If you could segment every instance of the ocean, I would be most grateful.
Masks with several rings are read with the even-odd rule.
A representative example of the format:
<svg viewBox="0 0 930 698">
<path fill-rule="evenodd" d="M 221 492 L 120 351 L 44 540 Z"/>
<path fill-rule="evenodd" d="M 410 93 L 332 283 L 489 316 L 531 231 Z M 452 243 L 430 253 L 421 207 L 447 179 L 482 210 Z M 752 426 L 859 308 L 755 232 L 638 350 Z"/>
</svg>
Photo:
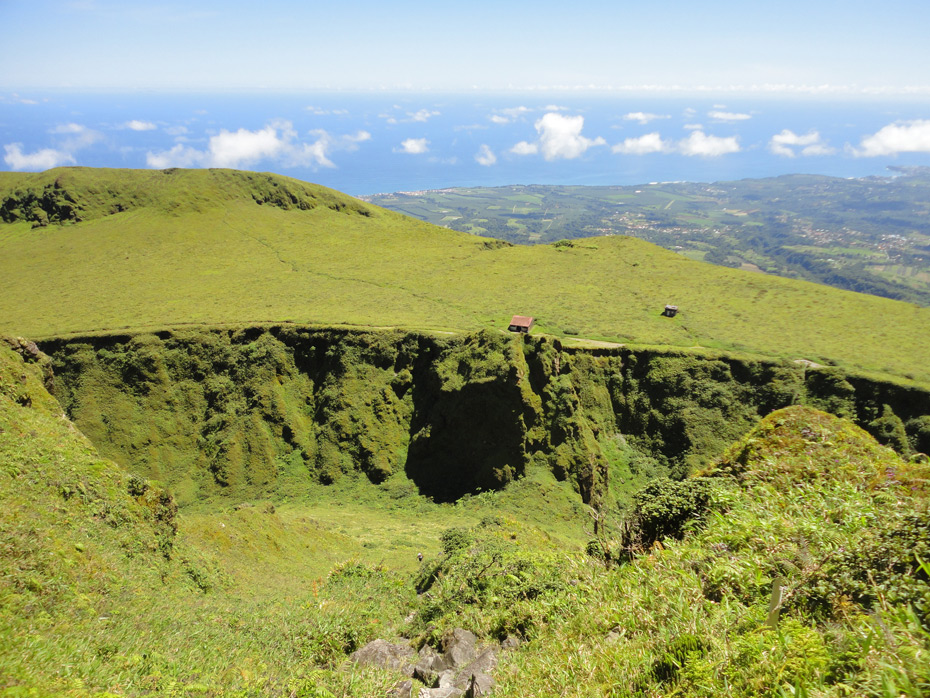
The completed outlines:
<svg viewBox="0 0 930 698">
<path fill-rule="evenodd" d="M 0 169 L 34 171 L 61 164 L 106 167 L 224 167 L 275 172 L 331 187 L 355 195 L 455 187 L 521 184 L 623 185 L 663 181 L 718 181 L 804 173 L 849 177 L 892 174 L 887 167 L 930 166 L 930 102 L 925 98 L 726 97 L 572 93 L 456 94 L 402 93 L 98 94 L 55 92 L 0 94 Z"/>
</svg>

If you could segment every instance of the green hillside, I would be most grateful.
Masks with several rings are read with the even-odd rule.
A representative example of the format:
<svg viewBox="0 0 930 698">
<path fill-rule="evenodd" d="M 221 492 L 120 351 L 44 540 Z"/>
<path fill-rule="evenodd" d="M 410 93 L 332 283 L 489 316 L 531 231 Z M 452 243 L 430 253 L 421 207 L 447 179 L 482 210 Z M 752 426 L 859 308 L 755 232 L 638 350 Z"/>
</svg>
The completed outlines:
<svg viewBox="0 0 930 698">
<path fill-rule="evenodd" d="M 506 327 L 512 313 L 536 316 L 538 331 L 627 344 L 697 346 L 828 363 L 930 382 L 930 363 L 924 360 L 930 337 L 930 310 L 908 304 L 694 262 L 634 238 L 619 236 L 574 241 L 569 245 L 511 246 L 431 226 L 322 188 L 278 176 L 218 170 L 157 172 L 63 168 L 39 174 L 0 173 L 0 308 L 0 331 L 38 338 L 99 330 L 158 328 L 188 324 L 283 322 L 461 331 Z M 674 319 L 659 316 L 666 302 L 681 307 Z"/>
<path fill-rule="evenodd" d="M 538 467 L 502 492 L 489 492 L 444 505 L 433 504 L 397 477 L 377 487 L 355 481 L 309 493 L 299 500 L 255 500 L 180 514 L 163 489 L 106 461 L 61 412 L 49 392 L 48 359 L 27 342 L 5 340 L 0 349 L 0 693 L 4 698 L 169 696 L 326 698 L 388 695 L 410 679 L 402 669 L 354 663 L 348 654 L 376 638 L 388 638 L 427 659 L 453 627 L 466 627 L 497 652 L 495 696 L 776 696 L 918 698 L 929 691 L 930 603 L 928 466 L 925 458 L 906 461 L 845 420 L 801 406 L 773 412 L 701 477 L 680 483 L 659 478 L 634 495 L 625 511 L 604 507 L 592 538 L 588 513 L 572 501 L 571 491 Z M 402 695 L 417 695 L 425 685 L 416 678 Z"/>
</svg>

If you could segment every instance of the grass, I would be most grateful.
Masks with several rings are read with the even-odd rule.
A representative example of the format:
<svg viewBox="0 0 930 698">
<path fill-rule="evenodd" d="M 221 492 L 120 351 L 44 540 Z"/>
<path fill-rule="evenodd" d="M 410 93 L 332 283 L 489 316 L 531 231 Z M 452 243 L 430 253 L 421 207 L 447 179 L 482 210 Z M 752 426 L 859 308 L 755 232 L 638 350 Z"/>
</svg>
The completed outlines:
<svg viewBox="0 0 930 698">
<path fill-rule="evenodd" d="M 506 488 L 439 505 L 421 496 L 401 472 L 376 485 L 348 476 L 330 487 L 315 486 L 300 496 L 249 500 L 245 506 L 206 500 L 177 514 L 159 488 L 107 462 L 69 422 L 45 390 L 45 363 L 25 363 L 5 345 L 0 357 L 0 696 L 50 696 L 292 696 L 385 695 L 403 674 L 355 666 L 346 655 L 373 638 L 401 636 L 414 645 L 435 641 L 448 627 L 467 626 L 488 642 L 514 635 L 526 641 L 519 650 L 501 655 L 496 696 L 755 696 L 923 696 L 930 688 L 926 662 L 930 597 L 926 565 L 930 468 L 924 459 L 905 460 L 844 420 L 805 407 L 774 412 L 731 448 L 697 483 L 664 481 L 660 494 L 605 502 L 597 537 L 571 486 L 537 466 Z M 620 438 L 603 442 L 616 476 L 642 483 L 642 465 L 622 464 L 628 445 Z M 644 524 L 644 504 L 663 533 L 648 547 L 629 547 L 630 533 Z M 589 408 L 606 398 L 594 387 L 579 386 L 578 400 Z M 788 590 L 774 622 L 770 602 L 776 578 Z M 679 493 L 699 489 L 708 494 L 681 510 Z M 573 360 L 597 372 L 598 362 L 578 355 Z"/>
<path fill-rule="evenodd" d="M 512 313 L 535 315 L 540 331 L 561 334 L 567 326 L 590 338 L 628 343 L 715 347 L 841 364 L 930 382 L 926 362 L 917 361 L 930 337 L 930 309 L 796 281 L 716 267 L 692 261 L 639 240 L 618 236 L 578 242 L 574 248 L 489 246 L 486 240 L 438 228 L 287 178 L 216 171 L 163 173 L 68 169 L 37 175 L 4 174 L 8 189 L 34 187 L 64 177 L 75 198 L 90 197 L 80 187 L 99 189 L 136 202 L 128 211 L 107 215 L 101 205 L 91 207 L 84 222 L 27 229 L 22 222 L 0 226 L 0 294 L 4 332 L 44 338 L 94 330 L 273 321 L 465 331 L 505 327 Z M 276 185 L 310 201 L 312 195 L 329 204 L 305 209 L 255 203 Z M 681 306 L 681 315 L 672 321 L 659 315 L 666 302 Z M 141 197 L 151 181 L 177 182 Z"/>
</svg>

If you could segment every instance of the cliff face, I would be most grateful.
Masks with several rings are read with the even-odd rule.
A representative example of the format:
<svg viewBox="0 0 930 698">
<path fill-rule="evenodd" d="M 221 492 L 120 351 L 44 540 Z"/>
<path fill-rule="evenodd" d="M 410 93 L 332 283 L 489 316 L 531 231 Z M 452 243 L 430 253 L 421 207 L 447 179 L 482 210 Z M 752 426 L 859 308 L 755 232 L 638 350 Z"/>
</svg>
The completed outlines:
<svg viewBox="0 0 930 698">
<path fill-rule="evenodd" d="M 132 471 L 168 484 L 182 503 L 219 492 L 243 498 L 271 491 L 297 491 L 309 480 L 329 482 L 358 469 L 375 483 L 403 470 L 425 494 L 448 501 L 470 492 L 503 486 L 533 465 L 549 467 L 559 478 L 571 480 L 585 501 L 595 505 L 606 495 L 611 471 L 633 458 L 678 477 L 704 464 L 775 409 L 800 402 L 850 417 L 899 450 L 930 450 L 930 392 L 848 376 L 837 369 L 810 369 L 800 365 L 656 351 L 566 349 L 551 338 L 480 333 L 447 338 L 403 332 L 362 332 L 277 326 L 91 337 L 43 342 L 40 348 L 53 358 L 56 395 L 77 425 L 103 453 Z"/>
</svg>

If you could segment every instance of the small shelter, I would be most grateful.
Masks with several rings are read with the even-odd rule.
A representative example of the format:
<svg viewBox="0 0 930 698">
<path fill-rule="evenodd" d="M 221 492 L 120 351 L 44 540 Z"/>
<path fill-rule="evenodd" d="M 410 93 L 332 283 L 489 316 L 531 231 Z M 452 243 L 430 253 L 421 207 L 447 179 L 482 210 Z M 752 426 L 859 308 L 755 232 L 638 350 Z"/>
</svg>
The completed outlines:
<svg viewBox="0 0 930 698">
<path fill-rule="evenodd" d="M 534 317 L 514 315 L 508 328 L 509 331 L 514 332 L 528 333 L 534 322 Z"/>
<path fill-rule="evenodd" d="M 675 317 L 679 309 L 677 305 L 666 305 L 662 314 L 663 316 L 670 317 Z"/>
</svg>

